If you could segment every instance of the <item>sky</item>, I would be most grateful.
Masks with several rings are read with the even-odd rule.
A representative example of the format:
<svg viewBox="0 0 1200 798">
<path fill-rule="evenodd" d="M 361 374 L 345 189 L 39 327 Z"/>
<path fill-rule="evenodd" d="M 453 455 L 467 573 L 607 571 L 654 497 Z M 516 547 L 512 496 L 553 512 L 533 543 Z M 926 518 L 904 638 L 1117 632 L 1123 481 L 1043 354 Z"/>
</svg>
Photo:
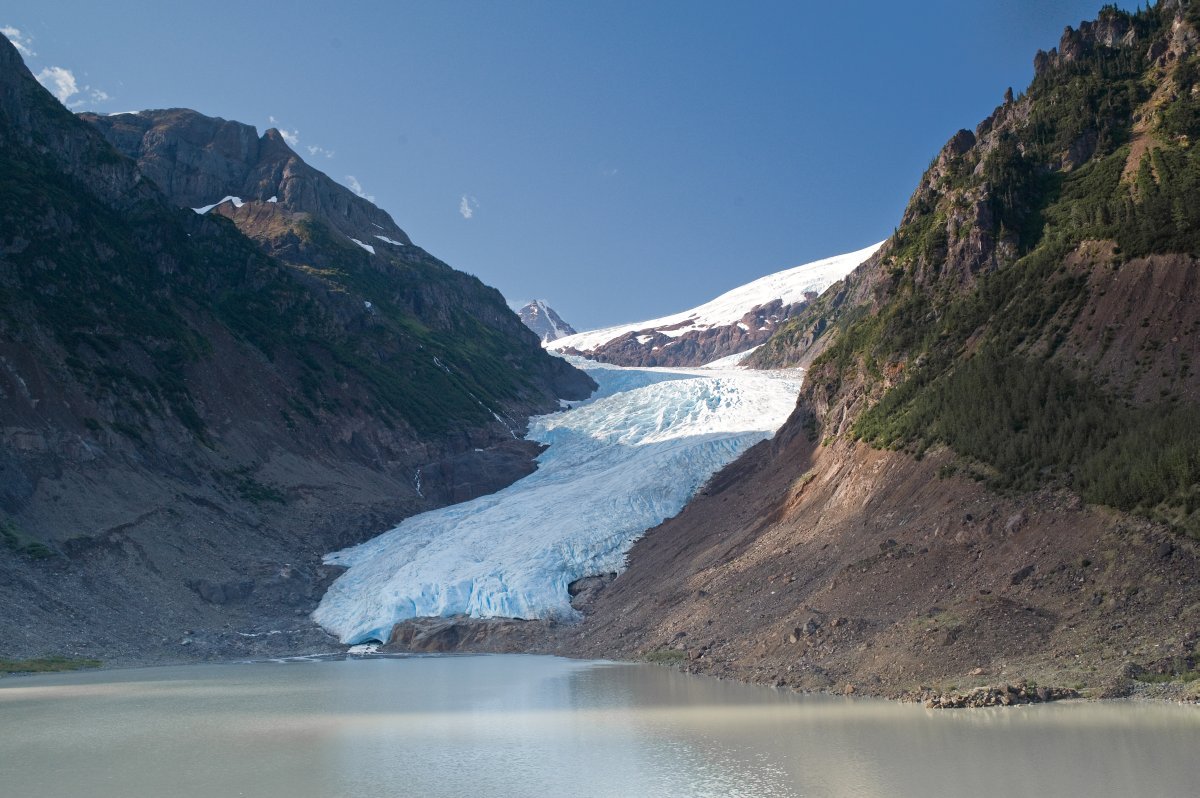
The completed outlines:
<svg viewBox="0 0 1200 798">
<path fill-rule="evenodd" d="M 512 304 L 542 297 L 578 330 L 666 315 L 698 304 L 765 274 L 866 246 L 890 236 L 924 168 L 956 129 L 976 127 L 1000 102 L 1007 86 L 1020 93 L 1031 79 L 1034 52 L 1056 46 L 1064 27 L 1096 16 L 1101 0 L 1005 0 L 1001 2 L 643 2 L 513 2 L 172 3 L 113 0 L 103 3 L 5 0 L 0 25 L 37 76 L 74 111 L 114 112 L 177 106 L 280 131 L 308 162 L 386 209 L 414 241 L 439 258 L 499 289 Z"/>
</svg>

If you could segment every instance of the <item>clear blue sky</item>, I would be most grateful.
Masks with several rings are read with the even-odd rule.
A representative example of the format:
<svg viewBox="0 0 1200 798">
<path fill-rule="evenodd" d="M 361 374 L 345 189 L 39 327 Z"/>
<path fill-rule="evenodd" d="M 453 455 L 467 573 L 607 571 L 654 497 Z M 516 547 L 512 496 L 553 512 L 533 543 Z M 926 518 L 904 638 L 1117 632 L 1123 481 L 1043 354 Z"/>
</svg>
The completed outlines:
<svg viewBox="0 0 1200 798">
<path fill-rule="evenodd" d="M 120 111 L 183 105 L 213 115 L 298 133 L 300 154 L 342 183 L 358 182 L 418 243 L 447 262 L 499 288 L 511 302 L 543 297 L 580 330 L 682 310 L 766 273 L 871 244 L 891 233 L 922 170 L 954 130 L 973 126 L 993 110 L 1010 84 L 1019 94 L 1031 78 L 1034 51 L 1055 46 L 1065 25 L 1096 16 L 1101 0 L 1005 0 L 1001 2 L 583 2 L 170 3 L 117 0 L 96 4 L 8 0 L 0 11 L 0 27 L 19 29 L 34 73 L 59 66 L 75 79 L 75 110 Z"/>
</svg>

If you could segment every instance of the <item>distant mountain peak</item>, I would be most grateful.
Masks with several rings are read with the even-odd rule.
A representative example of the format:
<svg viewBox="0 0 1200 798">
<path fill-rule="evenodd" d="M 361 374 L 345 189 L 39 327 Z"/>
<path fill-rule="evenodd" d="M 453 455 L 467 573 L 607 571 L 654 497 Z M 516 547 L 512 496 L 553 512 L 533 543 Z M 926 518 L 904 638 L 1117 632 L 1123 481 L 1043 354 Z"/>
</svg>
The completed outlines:
<svg viewBox="0 0 1200 798">
<path fill-rule="evenodd" d="M 567 323 L 543 300 L 537 299 L 528 303 L 520 309 L 518 313 L 523 323 L 539 336 L 544 343 L 554 341 L 566 336 L 576 334 L 576 330 Z"/>
</svg>

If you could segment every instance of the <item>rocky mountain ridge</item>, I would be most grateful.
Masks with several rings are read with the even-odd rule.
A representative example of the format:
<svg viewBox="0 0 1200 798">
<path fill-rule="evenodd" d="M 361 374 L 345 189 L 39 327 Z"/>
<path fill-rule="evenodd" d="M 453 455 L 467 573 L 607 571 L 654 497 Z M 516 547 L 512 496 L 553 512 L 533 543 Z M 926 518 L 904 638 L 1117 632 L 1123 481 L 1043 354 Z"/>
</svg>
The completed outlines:
<svg viewBox="0 0 1200 798">
<path fill-rule="evenodd" d="M 344 235 L 373 244 L 386 238 L 395 246 L 411 245 L 411 240 L 387 213 L 311 166 L 289 147 L 280 132 L 273 127 L 260 136 L 252 125 L 207 116 L 188 109 L 176 108 L 109 115 L 81 114 L 81 118 L 95 126 L 116 149 L 136 161 L 142 174 L 155 183 L 173 202 L 184 207 L 201 208 L 231 197 L 253 202 L 275 202 L 294 212 L 312 214 Z"/>
<path fill-rule="evenodd" d="M 455 271 L 414 244 L 386 213 L 305 163 L 273 128 L 258 138 L 254 127 L 207 116 L 184 108 L 104 117 L 86 114 L 81 117 L 101 131 L 113 146 L 136 161 L 142 173 L 162 187 L 173 204 L 230 219 L 237 228 L 270 255 L 293 267 L 293 275 L 318 295 L 350 333 L 357 334 L 364 326 L 383 325 L 399 340 L 417 338 L 416 345 L 434 350 L 414 363 L 406 352 L 392 351 L 427 382 L 439 382 L 447 367 L 470 385 L 457 414 L 487 422 L 503 415 L 513 427 L 522 410 L 514 412 L 475 375 L 498 379 L 497 363 L 514 359 L 504 348 L 514 339 L 528 352 L 529 334 L 498 293 L 470 275 Z M 526 379 L 541 381 L 558 397 L 577 396 L 589 389 L 589 380 L 557 358 L 526 357 L 518 373 L 529 372 Z M 510 389 L 526 393 L 529 387 L 513 384 Z"/>
</svg>

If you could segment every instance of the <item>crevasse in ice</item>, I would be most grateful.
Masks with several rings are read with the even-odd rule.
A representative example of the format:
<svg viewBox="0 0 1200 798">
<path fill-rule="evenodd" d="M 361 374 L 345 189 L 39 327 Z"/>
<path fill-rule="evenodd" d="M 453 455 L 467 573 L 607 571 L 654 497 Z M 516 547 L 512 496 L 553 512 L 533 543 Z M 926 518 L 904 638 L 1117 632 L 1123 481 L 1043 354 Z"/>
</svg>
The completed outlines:
<svg viewBox="0 0 1200 798">
<path fill-rule="evenodd" d="M 532 419 L 528 437 L 550 446 L 539 456 L 537 472 L 492 495 L 417 515 L 366 543 L 328 555 L 325 562 L 349 568 L 328 590 L 313 618 L 347 643 L 387 639 L 394 624 L 408 618 L 468 614 L 475 617 L 574 617 L 566 586 L 580 577 L 621 570 L 630 545 L 648 529 L 675 514 L 711 475 L 758 441 L 770 437 L 792 411 L 799 386 L 799 376 L 737 370 L 628 369 L 576 360 L 601 385 L 594 397 L 577 407 Z"/>
</svg>

